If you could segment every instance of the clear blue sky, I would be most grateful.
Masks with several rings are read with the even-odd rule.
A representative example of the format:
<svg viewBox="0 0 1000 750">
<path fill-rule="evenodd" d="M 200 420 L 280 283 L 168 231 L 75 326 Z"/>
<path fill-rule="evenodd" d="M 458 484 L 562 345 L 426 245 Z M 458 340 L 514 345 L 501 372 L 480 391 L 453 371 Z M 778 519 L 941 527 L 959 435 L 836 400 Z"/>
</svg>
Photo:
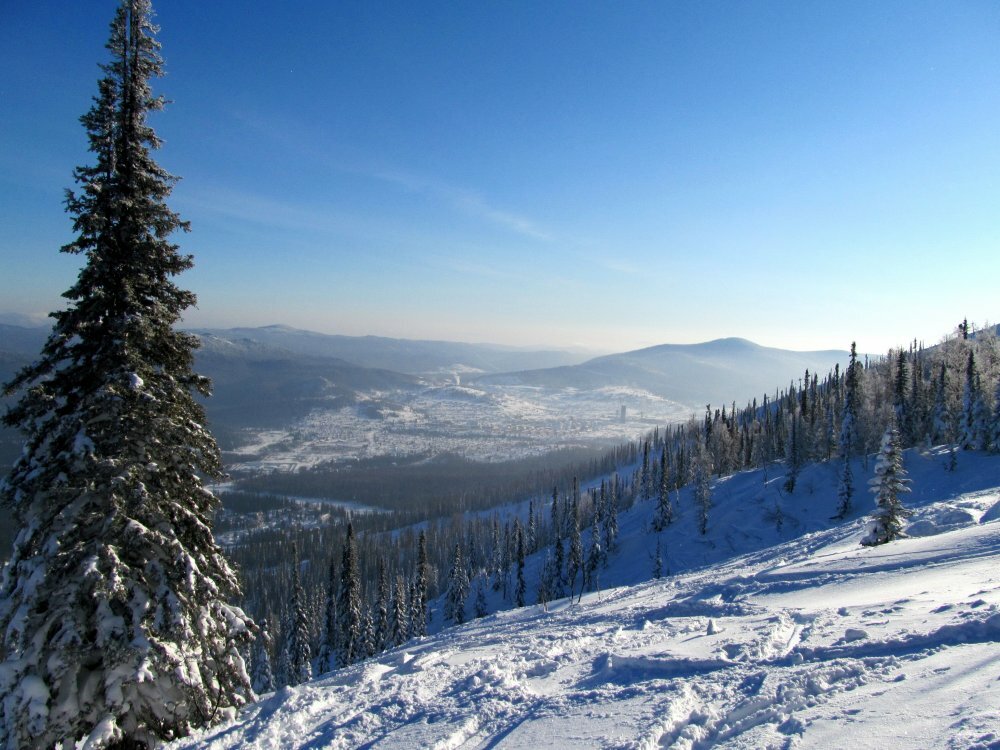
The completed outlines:
<svg viewBox="0 0 1000 750">
<path fill-rule="evenodd" d="M 197 266 L 178 280 L 200 296 L 189 325 L 284 324 L 327 332 L 622 349 L 667 342 L 686 343 L 732 335 L 793 349 L 847 348 L 855 338 L 863 351 L 880 351 L 918 337 L 932 344 L 964 317 L 982 324 L 1000 317 L 1000 2 L 768 2 L 394 2 L 154 1 L 168 74 L 155 85 L 173 104 L 153 122 L 166 144 L 157 158 L 182 179 L 170 201 L 194 229 L 179 240 Z M 42 313 L 60 306 L 80 260 L 57 251 L 72 235 L 62 202 L 74 166 L 91 160 L 78 118 L 90 105 L 115 3 L 111 0 L 0 2 L 0 312 Z"/>
</svg>

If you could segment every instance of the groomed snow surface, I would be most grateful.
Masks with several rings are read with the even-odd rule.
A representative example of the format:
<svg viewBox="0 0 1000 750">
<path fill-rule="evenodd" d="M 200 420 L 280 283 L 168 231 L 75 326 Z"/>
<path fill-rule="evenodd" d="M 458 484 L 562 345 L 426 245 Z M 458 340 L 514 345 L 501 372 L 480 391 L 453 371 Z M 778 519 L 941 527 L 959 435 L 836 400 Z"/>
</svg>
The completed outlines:
<svg viewBox="0 0 1000 750">
<path fill-rule="evenodd" d="M 794 495 L 781 495 L 781 468 L 745 473 L 718 482 L 707 538 L 696 533 L 696 511 L 686 493 L 680 495 L 680 520 L 660 536 L 673 576 L 585 594 L 580 602 L 502 612 L 414 642 L 373 660 L 266 697 L 243 712 L 238 721 L 174 744 L 172 748 L 392 748 L 694 748 L 1000 748 L 1000 457 L 960 453 L 958 471 L 949 473 L 941 451 L 907 452 L 906 462 L 915 490 L 903 500 L 916 511 L 910 525 L 911 537 L 876 548 L 861 548 L 872 495 L 858 492 L 855 513 L 845 523 L 828 519 L 836 506 L 836 462 L 804 470 Z M 653 503 L 649 500 L 622 515 L 622 544 L 602 578 L 617 585 L 650 577 L 656 537 L 648 531 Z M 856 486 L 870 475 L 859 461 L 855 469 Z"/>
</svg>

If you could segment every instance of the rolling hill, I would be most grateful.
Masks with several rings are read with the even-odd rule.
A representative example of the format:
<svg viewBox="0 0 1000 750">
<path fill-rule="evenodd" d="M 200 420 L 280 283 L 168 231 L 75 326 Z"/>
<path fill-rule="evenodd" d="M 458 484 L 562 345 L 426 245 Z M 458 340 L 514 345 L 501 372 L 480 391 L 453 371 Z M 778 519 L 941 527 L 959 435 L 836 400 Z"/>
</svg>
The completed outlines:
<svg viewBox="0 0 1000 750">
<path fill-rule="evenodd" d="M 773 391 L 776 385 L 801 380 L 806 370 L 824 375 L 838 363 L 843 367 L 849 354 L 844 350 L 798 352 L 761 346 L 741 338 L 727 338 L 693 345 L 666 344 L 624 353 L 598 357 L 577 365 L 485 376 L 474 379 L 477 383 L 533 386 L 549 388 L 574 388 L 585 390 L 614 386 L 638 388 L 672 400 L 699 408 L 708 403 L 720 404 L 735 398 L 739 405 Z"/>
<path fill-rule="evenodd" d="M 200 329 L 192 332 L 225 339 L 253 342 L 312 357 L 331 357 L 347 361 L 362 367 L 393 371 L 414 375 L 431 373 L 466 372 L 495 372 L 552 367 L 579 363 L 592 355 L 585 352 L 566 350 L 540 350 L 488 344 L 402 339 L 373 336 L 330 335 L 278 325 L 252 328 Z"/>
</svg>

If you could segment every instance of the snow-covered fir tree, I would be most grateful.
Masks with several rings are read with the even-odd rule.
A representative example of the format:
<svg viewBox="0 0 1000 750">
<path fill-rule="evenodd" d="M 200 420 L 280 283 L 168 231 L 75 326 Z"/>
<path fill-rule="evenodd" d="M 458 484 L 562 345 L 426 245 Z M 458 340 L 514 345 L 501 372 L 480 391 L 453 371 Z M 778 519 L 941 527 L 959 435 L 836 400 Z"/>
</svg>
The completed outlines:
<svg viewBox="0 0 1000 750">
<path fill-rule="evenodd" d="M 477 619 L 485 617 L 489 613 L 486 595 L 486 587 L 482 576 L 477 576 L 475 588 L 474 611 L 474 615 Z M 521 578 L 523 581 L 523 572 Z"/>
<path fill-rule="evenodd" d="M 375 627 L 375 623 L 371 609 L 363 604 L 361 636 L 361 643 L 358 655 L 358 660 L 362 660 L 374 656 L 377 652 L 377 637 Z"/>
<path fill-rule="evenodd" d="M 418 560 L 411 591 L 410 635 L 414 637 L 422 637 L 427 635 L 428 607 L 427 609 L 430 568 L 428 559 L 426 533 L 421 529 L 418 542 Z"/>
<path fill-rule="evenodd" d="M 501 534 L 499 517 L 494 513 L 491 526 L 492 535 L 491 544 L 491 552 L 489 565 L 489 569 L 492 576 L 492 587 L 494 591 L 499 591 L 503 588 L 504 574 L 504 566 L 503 559 L 504 555 L 503 546 L 501 542 Z"/>
<path fill-rule="evenodd" d="M 308 681 L 312 678 L 310 635 L 310 625 L 305 592 L 300 579 L 300 565 L 296 554 L 293 569 L 291 587 L 292 596 L 287 627 L 285 628 L 284 643 L 282 652 L 281 684 L 294 686 Z"/>
<path fill-rule="evenodd" d="M 237 579 L 210 533 L 217 501 L 202 482 L 220 475 L 220 455 L 194 394 L 208 395 L 209 382 L 192 371 L 196 338 L 173 328 L 195 297 L 172 280 L 193 264 L 169 238 L 188 226 L 165 203 L 175 181 L 152 157 L 161 142 L 148 123 L 148 114 L 163 107 L 163 99 L 152 94 L 150 81 L 163 71 L 149 0 L 123 0 L 114 15 L 107 47 L 110 53 L 92 109 L 82 117 L 94 163 L 74 170 L 77 187 L 65 200 L 77 235 L 62 251 L 86 258 L 75 284 L 64 294 L 69 306 L 53 314 L 54 327 L 38 359 L 7 384 L 4 394 L 18 399 L 5 415 L 3 423 L 24 433 L 24 450 L 0 489 L 3 501 L 21 527 L 0 586 L 0 745 L 9 748 L 68 746 L 85 740 L 90 748 L 150 747 L 210 722 L 224 720 L 254 696 L 240 648 L 248 646 L 254 624 L 241 610 L 228 604 L 240 594 Z"/>
<path fill-rule="evenodd" d="M 902 493 L 910 491 L 908 486 L 910 482 L 903 464 L 903 452 L 898 428 L 893 422 L 885 431 L 875 467 L 875 475 L 869 482 L 872 491 L 875 495 L 876 508 L 869 533 L 861 543 L 869 546 L 887 543 L 902 536 L 903 522 L 912 513 L 902 505 L 900 497 Z"/>
<path fill-rule="evenodd" d="M 611 479 L 608 486 L 606 503 L 604 503 L 605 512 L 603 519 L 603 527 L 605 558 L 616 550 L 619 531 L 618 520 L 618 496 L 615 478 Z M 605 486 L 602 481 L 601 492 L 605 494 Z"/>
<path fill-rule="evenodd" d="M 790 427 L 786 449 L 786 478 L 784 484 L 784 490 L 789 493 L 794 493 L 799 473 L 804 462 L 802 452 L 802 431 L 800 425 L 801 420 L 797 411 L 792 414 L 790 421 Z"/>
<path fill-rule="evenodd" d="M 643 501 L 652 498 L 652 475 L 650 465 L 650 442 L 647 440 L 643 442 L 643 448 L 642 461 L 640 471 L 640 496 Z"/>
<path fill-rule="evenodd" d="M 550 584 L 549 591 L 551 598 L 556 599 L 562 598 L 565 594 L 565 563 L 564 544 L 561 538 L 555 538 L 551 558 L 552 559 Z"/>
<path fill-rule="evenodd" d="M 554 487 L 552 491 L 551 502 L 551 528 L 554 539 L 554 544 L 561 541 L 563 537 L 563 526 L 559 498 L 558 487 Z"/>
<path fill-rule="evenodd" d="M 527 525 L 525 534 L 527 550 L 527 554 L 532 554 L 537 551 L 537 522 L 535 512 L 534 500 L 529 500 L 529 509 Z"/>
<path fill-rule="evenodd" d="M 466 618 L 465 603 L 468 595 L 469 581 L 462 555 L 460 544 L 456 544 L 452 561 L 452 565 L 448 576 L 444 615 L 445 619 L 456 624 L 463 624 Z"/>
<path fill-rule="evenodd" d="M 585 569 L 585 585 L 592 590 L 598 588 L 598 581 L 601 565 L 605 557 L 603 549 L 601 545 L 601 535 L 598 514 L 595 512 L 592 516 L 592 522 L 590 532 L 589 546 L 587 554 Z"/>
<path fill-rule="evenodd" d="M 377 584 L 374 621 L 373 654 L 378 653 L 385 649 L 390 640 L 390 601 L 391 595 L 390 591 L 389 576 L 385 559 L 380 556 L 378 563 Z"/>
<path fill-rule="evenodd" d="M 327 580 L 321 630 L 316 672 L 320 675 L 338 668 L 338 644 L 339 622 L 337 605 L 338 597 L 338 574 L 335 556 L 331 556 L 328 568 Z"/>
<path fill-rule="evenodd" d="M 654 531 L 659 532 L 663 530 L 672 523 L 674 512 L 670 497 L 669 475 L 666 469 L 666 447 L 664 446 L 661 459 L 661 464 L 664 468 L 660 477 L 656 508 L 654 514 L 652 525 Z"/>
<path fill-rule="evenodd" d="M 904 429 L 911 413 L 909 406 L 909 386 L 908 367 L 906 351 L 901 347 L 896 355 L 892 394 L 892 406 L 894 417 L 901 430 L 901 434 L 909 434 L 909 429 Z"/>
<path fill-rule="evenodd" d="M 710 481 L 710 472 L 709 459 L 703 443 L 699 438 L 692 460 L 692 466 L 695 501 L 698 510 L 699 530 L 702 535 L 707 534 L 709 512 L 711 508 L 712 495 Z"/>
<path fill-rule="evenodd" d="M 255 693 L 261 694 L 273 691 L 276 686 L 272 667 L 271 656 L 273 641 L 268 625 L 267 619 L 263 617 L 260 621 L 251 659 L 251 684 Z"/>
<path fill-rule="evenodd" d="M 954 441 L 954 420 L 948 402 L 948 370 L 946 361 L 941 361 L 938 375 L 934 383 L 934 402 L 932 410 L 932 440 L 950 442 Z"/>
<path fill-rule="evenodd" d="M 838 484 L 838 508 L 834 518 L 842 519 L 847 517 L 851 510 L 854 491 L 854 481 L 850 457 L 846 455 L 842 458 Z"/>
<path fill-rule="evenodd" d="M 353 523 L 349 522 L 342 557 L 337 605 L 338 626 L 337 631 L 337 658 L 338 666 L 345 667 L 367 657 L 364 641 L 364 633 L 362 591 Z"/>
<path fill-rule="evenodd" d="M 582 596 L 583 590 L 584 554 L 580 524 L 578 503 L 574 500 L 570 512 L 570 530 L 569 549 L 566 564 L 570 598 L 574 596 L 575 584 L 578 575 L 581 579 L 580 595 Z"/>
<path fill-rule="evenodd" d="M 550 552 L 546 550 L 544 561 L 541 572 L 538 579 L 538 586 L 536 592 L 536 600 L 537 604 L 542 605 L 543 609 L 547 610 L 547 604 L 551 599 L 553 580 L 555 576 L 553 559 Z"/>
<path fill-rule="evenodd" d="M 986 406 L 979 372 L 975 359 L 974 352 L 970 349 L 968 356 L 965 385 L 963 393 L 960 441 L 962 449 L 973 450 L 980 450 L 985 448 L 988 440 L 988 411 Z"/>
<path fill-rule="evenodd" d="M 520 519 L 515 519 L 514 533 L 515 545 L 516 575 L 515 597 L 514 602 L 516 607 L 524 607 L 526 602 L 526 596 L 527 586 L 525 578 L 525 567 L 527 551 L 523 528 L 520 523 Z"/>
<path fill-rule="evenodd" d="M 850 460 L 856 440 L 856 432 L 858 393 L 858 366 L 856 348 L 856 343 L 852 341 L 849 361 L 844 380 L 844 396 L 838 444 L 838 450 L 842 463 L 839 477 L 838 492 L 838 508 L 835 518 L 845 518 L 851 511 L 854 489 L 854 483 Z"/>
<path fill-rule="evenodd" d="M 510 570 L 513 560 L 513 537 L 510 521 L 504 523 L 503 529 L 502 540 L 500 548 L 500 572 L 501 588 L 504 599 L 510 601 Z"/>
<path fill-rule="evenodd" d="M 402 574 L 397 574 L 393 595 L 391 615 L 390 644 L 394 646 L 398 646 L 406 642 L 409 638 L 410 628 L 409 598 L 405 579 Z"/>
</svg>

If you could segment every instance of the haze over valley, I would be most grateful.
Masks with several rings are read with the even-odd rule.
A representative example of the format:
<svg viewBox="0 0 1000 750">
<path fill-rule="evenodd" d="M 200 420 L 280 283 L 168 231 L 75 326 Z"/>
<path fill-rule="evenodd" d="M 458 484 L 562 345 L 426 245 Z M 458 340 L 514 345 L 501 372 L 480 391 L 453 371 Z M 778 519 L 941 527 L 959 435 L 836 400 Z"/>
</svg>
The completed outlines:
<svg viewBox="0 0 1000 750">
<path fill-rule="evenodd" d="M 731 398 L 741 407 L 811 373 L 820 376 L 846 363 L 847 351 L 795 352 L 763 347 L 738 338 L 691 345 L 664 345 L 626 353 L 595 356 L 572 350 L 517 350 L 503 346 L 366 337 L 331 336 L 280 326 L 198 331 L 197 368 L 213 380 L 213 395 L 205 402 L 210 423 L 223 445 L 227 471 L 234 477 L 261 472 L 290 472 L 323 464 L 342 464 L 380 458 L 425 459 L 445 454 L 476 462 L 502 462 L 567 450 L 595 452 L 633 439 L 656 426 L 700 416 L 707 405 L 731 408 Z M 46 329 L 0 325 L 0 364 L 9 378 L 15 364 L 27 362 L 40 348 Z"/>
</svg>

